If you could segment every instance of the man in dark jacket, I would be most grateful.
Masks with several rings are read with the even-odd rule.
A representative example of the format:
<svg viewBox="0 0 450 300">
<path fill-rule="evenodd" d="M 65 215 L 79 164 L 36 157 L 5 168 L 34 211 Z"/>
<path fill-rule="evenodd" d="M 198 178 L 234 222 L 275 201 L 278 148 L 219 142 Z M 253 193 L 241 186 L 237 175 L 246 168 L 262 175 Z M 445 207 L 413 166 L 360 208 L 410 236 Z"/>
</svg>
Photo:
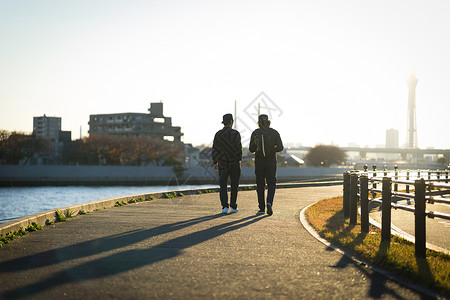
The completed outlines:
<svg viewBox="0 0 450 300">
<path fill-rule="evenodd" d="M 233 118 L 231 114 L 225 114 L 223 117 L 224 128 L 220 130 L 215 134 L 212 151 L 212 157 L 215 169 L 219 171 L 220 195 L 220 199 L 222 206 L 222 213 L 228 213 L 229 206 L 231 207 L 230 212 L 233 213 L 238 212 L 237 205 L 237 198 L 239 182 L 241 173 L 240 162 L 242 158 L 242 152 L 241 137 L 238 131 L 232 129 L 233 123 Z M 228 204 L 228 199 L 227 186 L 228 176 L 231 180 L 231 187 L 230 204 Z"/>
<path fill-rule="evenodd" d="M 284 149 L 281 138 L 278 132 L 270 127 L 271 122 L 269 120 L 267 115 L 261 114 L 258 118 L 258 124 L 259 128 L 252 133 L 250 141 L 249 150 L 251 153 L 255 153 L 255 171 L 257 187 L 257 192 L 259 207 L 259 213 L 264 213 L 267 204 L 267 214 L 272 216 L 273 212 L 272 208 L 276 185 L 276 171 L 277 167 L 276 160 L 276 153 L 281 151 Z M 268 190 L 267 197 L 267 201 L 265 201 L 264 193 L 265 187 L 265 182 L 267 182 Z"/>
</svg>

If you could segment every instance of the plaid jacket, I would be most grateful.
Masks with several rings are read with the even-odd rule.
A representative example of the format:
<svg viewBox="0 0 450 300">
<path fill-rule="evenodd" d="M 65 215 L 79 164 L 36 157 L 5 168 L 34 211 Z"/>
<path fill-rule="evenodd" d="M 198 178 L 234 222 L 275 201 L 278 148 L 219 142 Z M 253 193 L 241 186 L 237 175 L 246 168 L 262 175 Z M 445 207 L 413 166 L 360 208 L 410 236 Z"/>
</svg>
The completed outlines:
<svg viewBox="0 0 450 300">
<path fill-rule="evenodd" d="M 214 164 L 220 161 L 231 162 L 236 161 L 240 161 L 242 158 L 242 152 L 241 137 L 239 132 L 227 126 L 220 130 L 215 134 L 212 151 L 212 159 Z"/>
</svg>

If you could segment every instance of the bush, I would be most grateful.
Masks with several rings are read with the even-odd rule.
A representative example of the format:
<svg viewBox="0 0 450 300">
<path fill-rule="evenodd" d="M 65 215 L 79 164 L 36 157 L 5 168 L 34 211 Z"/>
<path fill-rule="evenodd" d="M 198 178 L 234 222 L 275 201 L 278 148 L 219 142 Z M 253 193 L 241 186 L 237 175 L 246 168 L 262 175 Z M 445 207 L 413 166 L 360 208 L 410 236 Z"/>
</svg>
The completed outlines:
<svg viewBox="0 0 450 300">
<path fill-rule="evenodd" d="M 338 164 L 344 162 L 346 159 L 346 153 L 338 147 L 329 145 L 319 145 L 310 149 L 308 153 L 306 154 L 305 159 L 308 164 L 314 166 L 323 166 L 327 167 L 334 164 Z"/>
</svg>

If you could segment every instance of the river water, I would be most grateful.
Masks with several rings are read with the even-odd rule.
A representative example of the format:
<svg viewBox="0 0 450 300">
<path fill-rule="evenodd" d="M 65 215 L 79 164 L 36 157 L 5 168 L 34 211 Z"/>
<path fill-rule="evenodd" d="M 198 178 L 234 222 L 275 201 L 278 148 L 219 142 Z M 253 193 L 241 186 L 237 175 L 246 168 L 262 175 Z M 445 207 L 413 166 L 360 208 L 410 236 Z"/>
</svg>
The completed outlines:
<svg viewBox="0 0 450 300">
<path fill-rule="evenodd" d="M 183 185 L 179 186 L 86 186 L 65 186 L 51 187 L 47 186 L 43 187 L 22 187 L 0 188 L 0 223 L 39 212 L 67 206 L 115 197 L 146 193 L 150 193 L 174 190 L 179 190 L 218 187 L 214 185 Z"/>
</svg>

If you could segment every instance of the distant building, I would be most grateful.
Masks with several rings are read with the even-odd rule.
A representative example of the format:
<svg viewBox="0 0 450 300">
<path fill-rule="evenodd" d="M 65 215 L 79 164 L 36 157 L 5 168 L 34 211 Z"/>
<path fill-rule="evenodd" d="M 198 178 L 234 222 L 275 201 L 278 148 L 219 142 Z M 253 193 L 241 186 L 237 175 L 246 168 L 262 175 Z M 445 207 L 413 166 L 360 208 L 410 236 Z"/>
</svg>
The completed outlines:
<svg viewBox="0 0 450 300">
<path fill-rule="evenodd" d="M 61 131 L 61 125 L 62 121 L 61 117 L 48 117 L 44 114 L 43 116 L 33 117 L 33 136 L 47 140 L 52 141 L 52 146 L 50 152 L 37 156 L 37 153 L 32 159 L 27 157 L 25 161 L 29 161 L 29 163 L 34 164 L 33 160 L 37 160 L 37 164 L 56 164 L 60 162 L 61 156 L 64 150 L 71 142 L 71 131 Z"/>
<path fill-rule="evenodd" d="M 200 160 L 199 156 L 200 150 L 200 148 L 199 147 L 195 147 L 191 144 L 184 144 L 185 160 L 185 166 L 189 168 L 190 167 L 197 167 L 201 164 L 199 162 Z"/>
<path fill-rule="evenodd" d="M 61 117 L 48 117 L 44 114 L 43 116 L 33 118 L 33 134 L 34 136 L 55 141 L 58 141 L 59 139 L 61 128 Z"/>
<path fill-rule="evenodd" d="M 90 115 L 89 128 L 89 135 L 100 134 L 108 134 L 122 136 L 134 136 L 145 137 L 170 141 L 181 142 L 181 138 L 183 134 L 180 127 L 172 126 L 171 118 L 163 116 L 163 103 L 151 103 L 149 114 L 141 113 L 127 113 L 105 114 Z"/>
<path fill-rule="evenodd" d="M 388 148 L 399 148 L 399 131 L 395 129 L 387 129 L 386 132 L 386 142 L 385 147 Z"/>
<path fill-rule="evenodd" d="M 212 165 L 212 147 L 205 146 L 201 148 L 199 154 L 199 165 L 201 166 L 205 166 L 207 167 Z"/>
</svg>

